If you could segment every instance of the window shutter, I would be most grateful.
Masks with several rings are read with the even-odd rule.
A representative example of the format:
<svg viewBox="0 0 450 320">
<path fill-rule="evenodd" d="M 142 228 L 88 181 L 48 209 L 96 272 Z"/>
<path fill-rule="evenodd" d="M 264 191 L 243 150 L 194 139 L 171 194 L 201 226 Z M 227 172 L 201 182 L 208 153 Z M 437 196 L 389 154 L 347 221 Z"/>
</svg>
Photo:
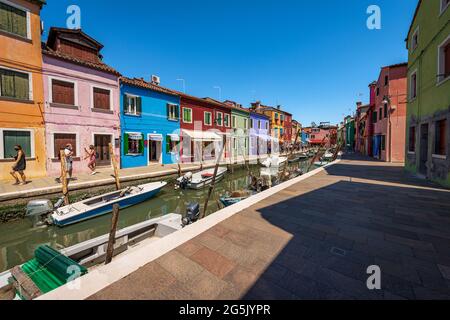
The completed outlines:
<svg viewBox="0 0 450 320">
<path fill-rule="evenodd" d="M 139 151 L 142 155 L 144 152 L 144 136 L 142 133 L 142 138 L 143 139 L 139 140 Z"/>
<path fill-rule="evenodd" d="M 142 113 L 142 99 L 141 97 L 137 97 L 136 100 L 136 113 L 139 115 L 143 114 Z"/>
<path fill-rule="evenodd" d="M 179 119 L 180 117 L 180 106 L 177 105 L 176 108 L 176 118 Z"/>
<path fill-rule="evenodd" d="M 123 113 L 126 114 L 128 113 L 128 109 L 129 105 L 128 97 L 125 93 L 123 96 Z"/>
<path fill-rule="evenodd" d="M 126 133 L 125 132 L 123 140 L 124 142 L 124 155 L 128 154 L 129 150 L 129 138 L 128 140 L 129 135 Z"/>
<path fill-rule="evenodd" d="M 172 151 L 170 149 L 171 143 L 171 138 L 170 136 L 166 136 L 166 154 L 168 154 Z"/>
</svg>

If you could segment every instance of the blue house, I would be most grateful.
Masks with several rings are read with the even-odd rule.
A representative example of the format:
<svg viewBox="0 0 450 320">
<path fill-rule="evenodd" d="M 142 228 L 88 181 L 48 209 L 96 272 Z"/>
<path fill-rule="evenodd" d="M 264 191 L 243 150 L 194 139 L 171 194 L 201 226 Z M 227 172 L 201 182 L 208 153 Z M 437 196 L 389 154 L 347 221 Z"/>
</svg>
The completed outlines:
<svg viewBox="0 0 450 320">
<path fill-rule="evenodd" d="M 121 167 L 126 168 L 141 167 L 156 164 L 170 164 L 177 163 L 179 158 L 180 126 L 180 98 L 177 94 L 170 90 L 162 87 L 155 83 L 151 83 L 147 82 L 142 79 L 132 79 L 123 77 L 120 79 L 121 107 Z"/>
</svg>

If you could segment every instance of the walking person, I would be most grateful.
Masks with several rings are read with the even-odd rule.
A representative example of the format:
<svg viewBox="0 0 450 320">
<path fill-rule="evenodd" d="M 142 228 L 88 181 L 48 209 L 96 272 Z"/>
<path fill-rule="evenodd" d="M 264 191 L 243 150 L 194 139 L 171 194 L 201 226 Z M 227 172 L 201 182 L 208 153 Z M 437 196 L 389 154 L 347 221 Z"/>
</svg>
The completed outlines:
<svg viewBox="0 0 450 320">
<path fill-rule="evenodd" d="M 13 148 L 16 152 L 16 156 L 14 157 L 15 161 L 13 165 L 12 166 L 12 171 L 9 173 L 14 177 L 15 181 L 14 185 L 26 185 L 27 181 L 24 172 L 26 169 L 26 156 L 21 146 L 17 145 Z M 17 172 L 22 180 L 22 182 L 20 182 L 20 180 L 17 175 Z"/>
<path fill-rule="evenodd" d="M 65 158 L 65 168 L 67 179 L 68 181 L 72 180 L 73 166 L 73 149 L 71 143 L 67 144 L 63 150 L 63 151 Z M 62 177 L 60 176 L 60 177 L 54 180 L 60 183 L 61 183 Z"/>
<path fill-rule="evenodd" d="M 90 145 L 89 147 L 89 151 L 86 147 L 85 150 L 85 151 L 87 155 L 84 159 L 89 159 L 88 167 L 91 171 L 91 174 L 94 175 L 97 173 L 96 170 L 96 154 L 95 147 L 92 145 Z"/>
</svg>

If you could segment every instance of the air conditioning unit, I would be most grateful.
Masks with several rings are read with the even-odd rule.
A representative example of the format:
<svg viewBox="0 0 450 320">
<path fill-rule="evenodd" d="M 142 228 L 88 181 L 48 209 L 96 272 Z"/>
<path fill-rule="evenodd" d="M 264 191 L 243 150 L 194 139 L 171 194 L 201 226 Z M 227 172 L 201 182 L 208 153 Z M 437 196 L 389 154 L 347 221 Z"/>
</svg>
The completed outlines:
<svg viewBox="0 0 450 320">
<path fill-rule="evenodd" d="M 160 83 L 160 77 L 156 76 L 157 75 L 153 75 L 152 74 L 151 79 L 152 84 L 159 85 Z"/>
</svg>

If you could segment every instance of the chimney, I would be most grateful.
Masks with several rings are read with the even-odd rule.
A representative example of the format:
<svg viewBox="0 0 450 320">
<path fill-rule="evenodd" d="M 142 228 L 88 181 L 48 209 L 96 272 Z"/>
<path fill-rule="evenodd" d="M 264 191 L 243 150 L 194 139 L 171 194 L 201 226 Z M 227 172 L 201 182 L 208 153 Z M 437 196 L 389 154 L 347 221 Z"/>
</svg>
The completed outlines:
<svg viewBox="0 0 450 320">
<path fill-rule="evenodd" d="M 280 110 L 281 110 L 281 105 L 277 105 L 277 109 Z"/>
<path fill-rule="evenodd" d="M 358 108 L 362 106 L 362 102 L 356 102 L 357 109 Z"/>
<path fill-rule="evenodd" d="M 160 77 L 155 75 L 152 75 L 151 78 L 151 83 L 154 85 L 158 85 L 156 86 L 160 85 Z"/>
</svg>

